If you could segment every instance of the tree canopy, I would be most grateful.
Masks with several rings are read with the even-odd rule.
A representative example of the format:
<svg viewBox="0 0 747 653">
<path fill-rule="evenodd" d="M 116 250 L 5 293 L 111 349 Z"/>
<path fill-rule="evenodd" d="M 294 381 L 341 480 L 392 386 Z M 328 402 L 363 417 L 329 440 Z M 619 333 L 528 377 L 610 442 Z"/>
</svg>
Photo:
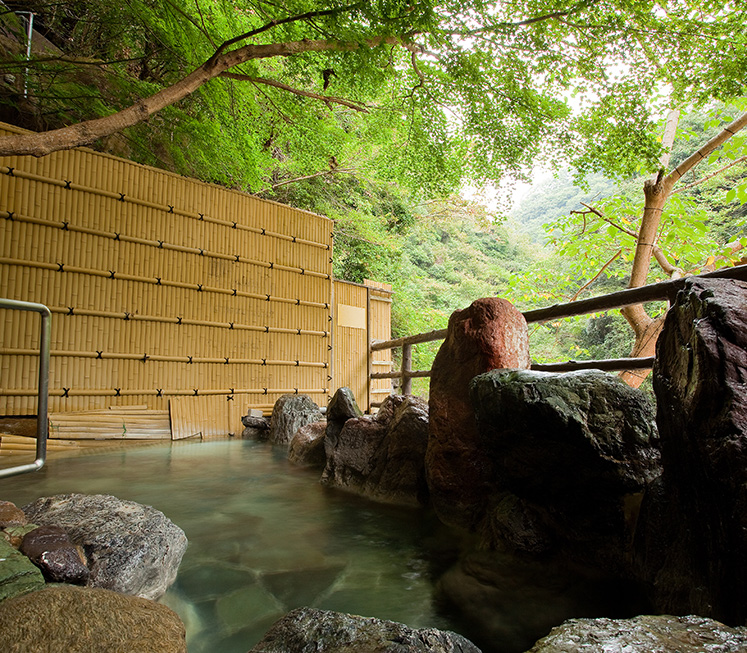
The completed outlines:
<svg viewBox="0 0 747 653">
<path fill-rule="evenodd" d="M 65 131 L 0 139 L 0 154 L 35 154 L 87 143 L 122 132 L 185 171 L 206 171 L 202 176 L 257 192 L 297 176 L 351 171 L 395 181 L 421 193 L 452 191 L 466 180 L 483 183 L 522 173 L 540 157 L 566 161 L 583 172 L 599 170 L 615 176 L 655 167 L 660 151 L 653 117 L 665 102 L 699 104 L 710 98 L 726 98 L 742 94 L 747 76 L 747 7 L 742 3 L 684 0 L 653 2 L 646 0 L 462 0 L 288 1 L 277 3 L 264 0 L 126 0 L 118 4 L 93 0 L 29 1 L 23 7 L 38 13 L 37 24 L 58 50 L 36 53 L 27 64 L 20 49 L 7 48 L 2 69 L 28 82 L 28 103 L 36 108 L 37 128 L 71 126 Z M 155 143 L 147 131 L 156 124 L 171 135 L 171 141 Z M 211 151 L 211 142 L 224 148 L 224 152 Z"/>
</svg>

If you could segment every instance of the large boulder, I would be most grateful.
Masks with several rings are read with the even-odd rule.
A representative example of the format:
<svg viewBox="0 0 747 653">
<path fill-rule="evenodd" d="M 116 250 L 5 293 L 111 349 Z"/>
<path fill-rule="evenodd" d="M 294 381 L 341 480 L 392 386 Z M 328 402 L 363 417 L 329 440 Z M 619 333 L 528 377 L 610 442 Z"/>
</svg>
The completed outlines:
<svg viewBox="0 0 747 653">
<path fill-rule="evenodd" d="M 462 554 L 456 564 L 440 577 L 436 589 L 438 604 L 460 614 L 460 621 L 469 631 L 471 639 L 479 646 L 502 653 L 520 653 L 527 650 L 553 627 L 572 617 L 601 617 L 609 615 L 632 616 L 646 609 L 647 605 L 631 588 L 630 583 L 624 583 L 592 573 L 585 573 L 557 558 L 524 555 L 484 550 L 475 550 Z"/>
<path fill-rule="evenodd" d="M 105 588 L 150 599 L 156 599 L 162 596 L 175 579 L 180 562 L 187 546 L 187 539 L 183 531 L 157 510 L 151 507 L 105 495 L 64 494 L 39 499 L 22 508 L 29 519 L 38 525 L 56 525 L 65 529 L 73 543 L 83 547 L 90 572 L 88 586 Z"/>
<path fill-rule="evenodd" d="M 153 601 L 96 588 L 83 588 L 67 585 L 56 585 L 0 603 L 0 650 L 10 653 L 61 653 L 119 652 L 136 653 L 186 653 L 185 629 L 178 616 L 170 609 Z"/>
<path fill-rule="evenodd" d="M 19 552 L 4 538 L 0 536 L 0 603 L 15 596 L 38 590 L 44 587 L 45 581 L 41 572 L 27 557 Z"/>
<path fill-rule="evenodd" d="M 274 444 L 289 445 L 298 430 L 305 425 L 322 420 L 323 416 L 319 407 L 307 394 L 287 394 L 282 396 L 275 402 L 270 422 L 269 441 Z"/>
<path fill-rule="evenodd" d="M 356 652 L 377 653 L 480 653 L 479 649 L 468 640 L 456 633 L 429 628 L 413 629 L 400 623 L 310 608 L 299 608 L 291 612 L 274 624 L 261 641 L 249 653 L 281 653 L 311 651 L 318 653 L 352 653 Z"/>
<path fill-rule="evenodd" d="M 292 463 L 301 466 L 305 466 L 323 469 L 326 463 L 325 442 L 325 436 L 327 425 L 326 421 L 319 421 L 304 426 L 299 429 L 291 441 L 288 452 L 288 460 Z"/>
<path fill-rule="evenodd" d="M 327 460 L 321 481 L 323 485 L 334 487 L 366 496 L 379 501 L 403 505 L 425 505 L 428 496 L 424 462 L 428 438 L 428 407 L 424 401 L 416 397 L 390 395 L 384 402 L 376 417 L 348 418 L 333 444 L 329 442 L 329 429 L 325 441 Z"/>
<path fill-rule="evenodd" d="M 636 545 L 641 574 L 649 584 L 652 600 L 658 611 L 676 614 L 695 613 L 732 624 L 744 624 L 747 619 L 747 480 L 747 283 L 736 280 L 689 280 L 667 315 L 658 343 L 653 383 L 657 399 L 657 420 L 661 437 L 663 473 L 661 481 L 645 498 Z"/>
<path fill-rule="evenodd" d="M 448 524 L 472 528 L 484 513 L 490 471 L 486 468 L 486 455 L 477 428 L 469 395 L 469 383 L 476 375 L 498 368 L 528 368 L 530 364 L 527 326 L 523 315 L 507 301 L 499 298 L 478 299 L 466 309 L 454 312 L 449 319 L 447 335 L 433 363 L 430 386 L 430 434 L 426 459 L 427 479 L 433 505 L 440 519 Z"/>
<path fill-rule="evenodd" d="M 471 392 L 486 468 L 490 468 L 490 486 L 480 530 L 488 544 L 530 553 L 560 552 L 612 572 L 629 575 L 632 539 L 644 490 L 661 474 L 654 409 L 644 393 L 628 386 L 615 376 L 596 370 L 558 374 L 525 370 L 493 370 L 472 380 Z"/>
<path fill-rule="evenodd" d="M 697 616 L 678 617 L 665 615 L 653 616 L 640 616 L 630 619 L 572 619 L 553 629 L 549 635 L 538 641 L 528 653 L 576 653 L 580 651 L 587 653 L 702 653 L 707 651 L 715 653 L 741 653 L 747 650 L 747 627 L 731 628 L 712 620 Z"/>
<path fill-rule="evenodd" d="M 386 426 L 386 433 L 373 468 L 365 484 L 365 495 L 384 502 L 406 505 L 424 505 L 428 503 L 428 491 L 425 470 L 425 457 L 428 441 L 429 418 L 428 405 L 424 400 L 414 396 L 406 396 L 401 399 L 391 399 L 384 402 L 389 406 L 396 406 L 389 420 L 384 421 L 385 411 L 381 416 L 377 414 L 377 420 L 383 421 Z"/>
<path fill-rule="evenodd" d="M 327 422 L 325 440 L 325 448 L 328 454 L 333 451 L 336 446 L 340 434 L 347 420 L 360 417 L 363 413 L 358 406 L 353 393 L 351 389 L 347 387 L 341 387 L 335 393 L 328 404 L 326 416 Z"/>
</svg>

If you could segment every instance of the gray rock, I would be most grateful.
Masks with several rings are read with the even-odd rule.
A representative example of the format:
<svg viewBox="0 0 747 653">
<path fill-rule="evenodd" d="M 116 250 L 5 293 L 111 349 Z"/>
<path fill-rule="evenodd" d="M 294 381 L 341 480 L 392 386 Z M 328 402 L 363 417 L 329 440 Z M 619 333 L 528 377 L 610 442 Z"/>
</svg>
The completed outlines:
<svg viewBox="0 0 747 653">
<path fill-rule="evenodd" d="M 379 501 L 403 505 L 424 505 L 428 499 L 424 460 L 428 437 L 428 406 L 422 399 L 410 396 L 405 397 L 392 395 L 387 398 L 375 418 L 363 417 L 348 419 L 334 444 L 329 444 L 329 429 L 325 438 L 327 461 L 321 480 L 322 484 L 362 495 Z"/>
<path fill-rule="evenodd" d="M 0 603 L 0 650 L 10 653 L 88 653 L 92 652 L 163 653 L 186 653 L 185 629 L 179 617 L 167 607 L 149 600 L 95 588 L 84 588 L 67 585 L 56 585 Z"/>
<path fill-rule="evenodd" d="M 152 599 L 160 597 L 173 582 L 187 545 L 187 539 L 183 531 L 156 509 L 106 495 L 65 494 L 39 499 L 23 508 L 28 518 L 41 525 L 58 525 L 66 530 L 72 542 L 83 547 L 90 571 L 89 586 L 100 587 Z"/>
<path fill-rule="evenodd" d="M 241 433 L 241 438 L 250 440 L 267 441 L 269 433 L 269 429 L 257 429 L 250 427 L 245 427 Z"/>
<path fill-rule="evenodd" d="M 46 584 L 39 568 L 34 565 L 27 557 L 19 552 L 8 543 L 4 538 L 0 537 L 0 602 L 15 596 L 41 589 Z"/>
<path fill-rule="evenodd" d="M 245 427 L 252 428 L 260 430 L 266 430 L 270 428 L 269 420 L 265 417 L 255 416 L 252 415 L 242 416 L 242 423 Z"/>
<path fill-rule="evenodd" d="M 351 389 L 347 387 L 342 387 L 337 390 L 330 401 L 326 412 L 327 423 L 325 441 L 326 456 L 330 455 L 337 445 L 338 439 L 347 420 L 360 417 L 362 412 L 357 405 L 355 398 Z"/>
<path fill-rule="evenodd" d="M 535 553 L 562 551 L 584 563 L 592 563 L 608 572 L 629 574 L 630 547 L 643 491 L 661 474 L 657 434 L 652 405 L 642 392 L 631 388 L 615 376 L 596 370 L 559 374 L 517 370 L 496 370 L 476 377 L 471 384 L 471 395 L 491 483 L 485 498 L 485 512 L 479 527 L 488 545 Z"/>
<path fill-rule="evenodd" d="M 641 575 L 648 584 L 656 611 L 673 614 L 699 614 L 732 624 L 744 624 L 747 620 L 747 489 L 747 303 L 747 283 L 734 280 L 689 280 L 667 315 L 658 343 L 653 383 L 657 399 L 657 420 L 661 436 L 663 475 L 660 483 L 645 496 L 636 541 L 636 553 Z"/>
<path fill-rule="evenodd" d="M 326 465 L 321 478 L 321 484 L 360 493 L 375 465 L 377 452 L 386 434 L 386 426 L 368 415 L 347 420 L 334 446 L 325 437 Z"/>
<path fill-rule="evenodd" d="M 326 421 L 319 421 L 302 427 L 297 431 L 290 444 L 288 454 L 288 458 L 291 463 L 301 466 L 308 466 L 323 469 L 326 462 L 326 458 L 324 441 L 327 425 Z"/>
<path fill-rule="evenodd" d="M 261 641 L 249 653 L 349 653 L 480 653 L 479 649 L 468 640 L 456 633 L 434 629 L 413 629 L 399 623 L 309 608 L 300 608 L 291 612 L 274 624 Z"/>
<path fill-rule="evenodd" d="M 574 617 L 600 617 L 612 614 L 632 615 L 645 610 L 648 603 L 631 592 L 631 584 L 603 578 L 597 573 L 588 573 L 557 558 L 511 554 L 506 552 L 476 550 L 462 555 L 457 563 L 439 578 L 436 590 L 439 605 L 447 606 L 460 614 L 460 621 L 467 627 L 474 642 L 487 648 L 495 646 L 502 653 L 519 653 L 525 651 L 554 626 Z"/>
<path fill-rule="evenodd" d="M 20 551 L 40 568 L 46 580 L 50 582 L 77 584 L 84 584 L 88 581 L 90 574 L 85 562 L 85 558 L 82 550 L 71 542 L 65 530 L 58 526 L 40 526 L 25 535 L 21 544 Z"/>
<path fill-rule="evenodd" d="M 287 394 L 282 396 L 275 402 L 271 419 L 269 433 L 269 441 L 274 444 L 289 445 L 298 430 L 305 425 L 322 420 L 323 416 L 319 408 L 308 395 Z"/>
<path fill-rule="evenodd" d="M 327 420 L 331 422 L 340 421 L 344 423 L 347 419 L 358 417 L 363 414 L 358 406 L 352 390 L 347 387 L 341 387 L 335 393 L 330 401 L 327 411 Z"/>
<path fill-rule="evenodd" d="M 407 396 L 400 399 L 384 400 L 384 414 L 377 414 L 376 420 L 380 422 L 387 413 L 389 406 L 395 406 L 390 419 L 383 422 L 386 426 L 386 434 L 373 468 L 366 481 L 364 488 L 365 495 L 381 501 L 403 505 L 426 505 L 428 501 L 428 490 L 425 469 L 425 457 L 428 441 L 429 420 L 428 415 L 428 404 L 423 400 L 414 396 Z"/>
<path fill-rule="evenodd" d="M 269 419 L 262 416 L 254 415 L 250 414 L 242 417 L 242 422 L 245 427 L 242 432 L 241 437 L 244 439 L 251 439 L 263 441 L 268 439 L 269 435 L 270 422 Z"/>
<path fill-rule="evenodd" d="M 713 620 L 696 616 L 677 617 L 662 615 L 658 616 L 641 616 L 630 619 L 572 619 L 553 629 L 548 636 L 538 641 L 528 653 L 741 653 L 747 650 L 747 627 L 731 628 Z"/>
</svg>

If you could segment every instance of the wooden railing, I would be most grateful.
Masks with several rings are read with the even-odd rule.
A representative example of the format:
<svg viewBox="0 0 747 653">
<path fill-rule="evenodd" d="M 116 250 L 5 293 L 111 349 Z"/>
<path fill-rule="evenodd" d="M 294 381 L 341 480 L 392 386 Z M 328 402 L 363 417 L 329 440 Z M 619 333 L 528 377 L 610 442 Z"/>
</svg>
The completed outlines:
<svg viewBox="0 0 747 653">
<path fill-rule="evenodd" d="M 650 301 L 673 301 L 688 279 L 699 278 L 727 278 L 747 281 L 747 264 L 733 267 L 720 269 L 713 272 L 652 284 L 638 288 L 624 290 L 593 298 L 527 311 L 523 313 L 527 323 L 539 323 L 551 320 L 586 314 L 628 306 Z M 412 346 L 419 343 L 443 340 L 447 333 L 446 328 L 386 341 L 373 341 L 370 346 L 371 352 L 402 347 L 402 362 L 400 371 L 372 373 L 371 379 L 401 378 L 401 394 L 412 394 L 412 378 L 431 377 L 431 370 L 412 371 Z M 655 357 L 581 361 L 571 361 L 547 364 L 533 364 L 530 368 L 534 370 L 560 372 L 587 369 L 601 369 L 607 371 L 641 369 L 649 369 L 653 367 Z"/>
</svg>

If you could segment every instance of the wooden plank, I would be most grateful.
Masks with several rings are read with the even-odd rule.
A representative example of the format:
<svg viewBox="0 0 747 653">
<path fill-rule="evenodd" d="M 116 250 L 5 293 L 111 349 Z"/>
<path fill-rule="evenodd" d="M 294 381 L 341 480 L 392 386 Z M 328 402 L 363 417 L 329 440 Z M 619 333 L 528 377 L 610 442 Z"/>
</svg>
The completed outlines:
<svg viewBox="0 0 747 653">
<path fill-rule="evenodd" d="M 171 429 L 168 410 L 152 410 L 140 407 L 130 408 L 120 411 L 115 406 L 109 409 L 63 413 L 51 413 L 49 419 L 49 436 L 51 440 L 64 438 L 75 439 L 171 439 Z"/>
</svg>

